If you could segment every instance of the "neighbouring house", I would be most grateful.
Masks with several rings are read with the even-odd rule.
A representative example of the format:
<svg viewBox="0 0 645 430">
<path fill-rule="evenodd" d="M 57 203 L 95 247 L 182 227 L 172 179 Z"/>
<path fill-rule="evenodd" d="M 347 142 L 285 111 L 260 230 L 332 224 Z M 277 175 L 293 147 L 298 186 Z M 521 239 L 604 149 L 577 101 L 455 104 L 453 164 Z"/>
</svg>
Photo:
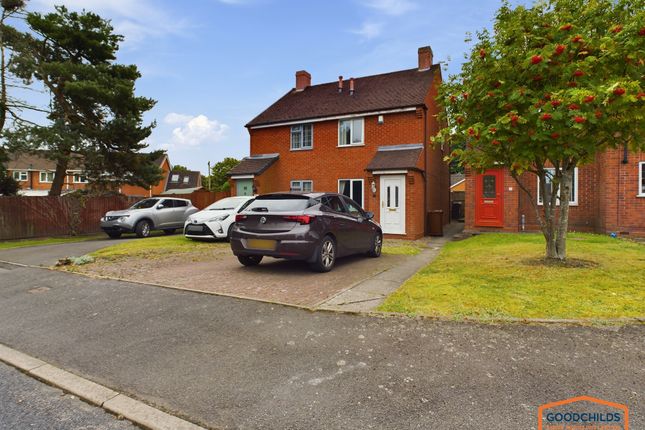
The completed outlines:
<svg viewBox="0 0 645 430">
<path fill-rule="evenodd" d="M 576 169 L 574 174 L 570 200 L 569 229 L 573 231 L 582 231 L 602 233 L 613 233 L 638 237 L 645 237 L 645 152 L 635 153 L 617 149 L 607 151 L 597 156 L 594 162 Z M 480 174 L 466 168 L 466 214 L 465 229 L 469 231 L 540 231 L 533 207 L 527 194 L 521 190 L 506 168 L 490 169 Z M 521 178 L 523 185 L 530 189 L 536 199 L 535 203 L 541 206 L 541 200 L 538 196 L 538 181 L 535 175 L 525 173 Z"/>
<path fill-rule="evenodd" d="M 7 170 L 20 185 L 19 195 L 30 196 L 46 196 L 51 188 L 56 168 L 56 162 L 47 158 L 42 153 L 11 153 L 6 164 Z M 79 155 L 73 155 L 63 183 L 62 194 L 85 189 L 89 182 L 83 172 L 83 158 Z M 120 193 L 130 196 L 145 197 L 161 193 L 165 188 L 166 179 L 171 166 L 167 155 L 163 155 L 154 162 L 162 169 L 164 177 L 157 185 L 147 188 L 129 185 L 122 185 L 119 189 Z"/>
<path fill-rule="evenodd" d="M 250 135 L 250 155 L 229 172 L 232 195 L 249 195 L 281 191 L 339 192 L 352 198 L 368 211 L 373 211 L 387 236 L 414 239 L 424 236 L 427 232 L 426 213 L 431 210 L 443 210 L 443 223 L 450 222 L 449 169 L 443 159 L 450 149 L 446 147 L 431 147 L 430 139 L 440 127 L 436 116 L 439 108 L 435 101 L 438 86 L 442 80 L 440 66 L 434 63 L 431 47 L 423 47 L 418 49 L 418 67 L 410 69 L 369 76 L 314 85 L 307 71 L 296 71 L 296 86 L 246 125 Z"/>
<path fill-rule="evenodd" d="M 462 173 L 450 174 L 450 187 L 451 209 L 451 219 L 460 221 L 464 221 L 465 211 L 465 174 Z"/>
<path fill-rule="evenodd" d="M 171 171 L 168 175 L 165 190 L 159 194 L 162 195 L 185 194 L 190 194 L 196 191 L 203 189 L 202 182 L 201 172 L 197 171 Z"/>
</svg>

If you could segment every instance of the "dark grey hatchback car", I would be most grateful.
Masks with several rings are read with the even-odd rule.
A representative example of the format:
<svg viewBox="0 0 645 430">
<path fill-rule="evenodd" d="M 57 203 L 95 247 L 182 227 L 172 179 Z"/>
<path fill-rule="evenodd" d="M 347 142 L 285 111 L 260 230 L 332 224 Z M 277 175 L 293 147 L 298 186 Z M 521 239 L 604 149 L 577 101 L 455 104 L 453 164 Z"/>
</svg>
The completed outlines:
<svg viewBox="0 0 645 430">
<path fill-rule="evenodd" d="M 257 196 L 252 203 L 236 216 L 236 221 L 231 234 L 231 249 L 243 265 L 250 266 L 259 264 L 264 256 L 307 261 L 313 270 L 326 273 L 333 268 L 337 258 L 355 254 L 365 254 L 371 257 L 379 257 L 381 253 L 383 235 L 380 227 L 373 219 L 373 213 L 364 211 L 357 203 L 343 195 L 332 193 L 274 193 Z"/>
</svg>

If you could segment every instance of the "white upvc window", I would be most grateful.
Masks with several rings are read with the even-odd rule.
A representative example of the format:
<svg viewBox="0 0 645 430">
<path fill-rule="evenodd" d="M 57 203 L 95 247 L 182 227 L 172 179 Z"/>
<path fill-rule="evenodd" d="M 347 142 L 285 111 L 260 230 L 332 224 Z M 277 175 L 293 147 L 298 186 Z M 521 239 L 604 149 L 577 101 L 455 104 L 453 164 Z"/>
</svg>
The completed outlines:
<svg viewBox="0 0 645 430">
<path fill-rule="evenodd" d="M 13 179 L 17 181 L 23 181 L 23 182 L 28 180 L 28 172 L 26 171 L 14 171 L 13 174 Z"/>
<path fill-rule="evenodd" d="M 645 161 L 642 161 L 638 163 L 638 169 L 639 174 L 638 181 L 638 197 L 645 197 Z"/>
<path fill-rule="evenodd" d="M 43 183 L 52 183 L 54 179 L 55 174 L 54 172 L 42 171 L 40 173 L 40 182 Z"/>
<path fill-rule="evenodd" d="M 73 177 L 73 183 L 81 184 L 85 184 L 88 183 L 87 177 L 85 175 L 79 174 L 74 174 Z"/>
<path fill-rule="evenodd" d="M 350 146 L 357 146 L 364 145 L 364 118 L 356 118 L 354 119 L 347 119 L 339 120 L 339 138 L 338 145 L 339 147 Z"/>
<path fill-rule="evenodd" d="M 179 174 L 172 174 L 171 177 L 171 182 L 178 182 L 179 180 Z"/>
<path fill-rule="evenodd" d="M 290 146 L 291 150 L 308 150 L 313 148 L 313 124 L 299 124 L 291 126 L 291 144 Z"/>
<path fill-rule="evenodd" d="M 572 182 L 570 186 L 571 191 L 569 199 L 569 206 L 578 206 L 578 168 L 575 168 L 572 178 Z M 555 168 L 546 168 L 547 173 L 546 178 L 547 196 L 550 196 L 551 186 L 551 179 L 555 173 Z M 537 201 L 538 205 L 543 205 L 539 180 L 537 177 Z M 559 204 L 559 195 L 556 203 Z"/>
<path fill-rule="evenodd" d="M 364 194 L 364 179 L 340 179 L 338 182 L 338 193 L 346 196 L 352 199 L 362 207 L 364 206 L 363 196 Z"/>
<path fill-rule="evenodd" d="M 313 181 L 311 180 L 292 180 L 290 183 L 290 191 L 299 192 L 312 192 L 313 190 Z"/>
<path fill-rule="evenodd" d="M 183 178 L 183 182 L 187 184 L 188 182 L 189 184 L 190 179 L 190 178 L 191 177 L 187 176 Z"/>
</svg>

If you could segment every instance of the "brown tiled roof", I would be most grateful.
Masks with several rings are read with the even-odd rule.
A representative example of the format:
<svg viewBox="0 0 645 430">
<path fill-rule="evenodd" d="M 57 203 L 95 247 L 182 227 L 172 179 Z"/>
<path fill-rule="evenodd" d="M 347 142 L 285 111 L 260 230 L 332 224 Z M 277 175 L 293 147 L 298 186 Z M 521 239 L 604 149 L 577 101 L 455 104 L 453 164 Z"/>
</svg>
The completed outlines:
<svg viewBox="0 0 645 430">
<path fill-rule="evenodd" d="M 198 171 L 191 171 L 185 172 L 181 171 L 171 171 L 168 175 L 168 179 L 166 183 L 166 191 L 173 189 L 182 189 L 197 188 L 201 187 L 201 173 Z M 173 175 L 178 175 L 178 181 L 173 181 Z"/>
<path fill-rule="evenodd" d="M 19 153 L 9 153 L 6 165 L 6 169 L 9 170 L 56 171 L 56 161 L 46 158 L 44 150 L 32 153 L 21 152 Z M 82 170 L 82 158 L 80 155 L 74 154 L 68 165 L 68 170 Z"/>
<path fill-rule="evenodd" d="M 379 147 L 376 153 L 366 168 L 367 171 L 382 170 L 413 169 L 418 169 L 417 164 L 423 148 L 422 144 L 411 144 L 405 145 L 383 146 Z"/>
<path fill-rule="evenodd" d="M 434 65 L 430 70 L 420 71 L 416 68 L 377 75 L 355 78 L 355 92 L 351 96 L 349 92 L 349 83 L 347 79 L 344 83 L 344 88 L 342 92 L 338 93 L 338 82 L 334 82 L 310 86 L 301 91 L 293 89 L 248 123 L 247 127 L 297 120 L 303 120 L 331 116 L 375 111 L 423 105 L 426 96 L 432 83 L 434 74 L 439 72 L 439 65 Z"/>
<path fill-rule="evenodd" d="M 259 175 L 267 169 L 278 160 L 279 156 L 278 154 L 259 154 L 243 158 L 238 165 L 229 171 L 228 176 L 239 175 Z"/>
</svg>

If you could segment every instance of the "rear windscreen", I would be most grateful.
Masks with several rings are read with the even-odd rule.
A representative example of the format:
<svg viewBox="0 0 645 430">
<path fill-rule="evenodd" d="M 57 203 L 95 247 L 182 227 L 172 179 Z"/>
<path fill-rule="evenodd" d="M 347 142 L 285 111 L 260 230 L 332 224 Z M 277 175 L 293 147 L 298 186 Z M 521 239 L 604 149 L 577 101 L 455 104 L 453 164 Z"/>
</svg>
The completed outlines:
<svg viewBox="0 0 645 430">
<path fill-rule="evenodd" d="M 317 202 L 306 197 L 298 196 L 287 196 L 260 196 L 253 201 L 249 206 L 245 208 L 245 212 L 284 212 L 301 211 L 310 207 Z"/>
</svg>

